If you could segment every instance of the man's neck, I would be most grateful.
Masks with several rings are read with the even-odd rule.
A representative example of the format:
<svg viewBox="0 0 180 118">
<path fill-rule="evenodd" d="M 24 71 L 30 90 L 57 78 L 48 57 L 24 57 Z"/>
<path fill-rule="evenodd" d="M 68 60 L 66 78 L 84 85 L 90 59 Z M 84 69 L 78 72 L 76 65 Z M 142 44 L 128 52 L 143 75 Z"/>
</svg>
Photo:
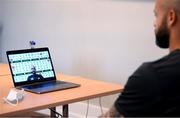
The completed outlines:
<svg viewBox="0 0 180 118">
<path fill-rule="evenodd" d="M 179 30 L 175 29 L 177 30 L 174 30 L 171 34 L 169 41 L 170 41 L 169 44 L 169 48 L 170 52 L 174 51 L 175 50 L 180 49 L 180 33 L 179 32 L 180 28 Z"/>
<path fill-rule="evenodd" d="M 180 49 L 180 42 L 179 41 L 177 42 L 170 43 L 169 50 L 171 52 L 175 50 Z"/>
<path fill-rule="evenodd" d="M 175 50 L 180 49 L 180 24 L 178 23 L 177 25 L 172 28 L 170 34 L 171 32 L 170 37 L 170 39 L 169 42 L 170 40 L 169 45 L 169 51 L 171 52 Z"/>
</svg>

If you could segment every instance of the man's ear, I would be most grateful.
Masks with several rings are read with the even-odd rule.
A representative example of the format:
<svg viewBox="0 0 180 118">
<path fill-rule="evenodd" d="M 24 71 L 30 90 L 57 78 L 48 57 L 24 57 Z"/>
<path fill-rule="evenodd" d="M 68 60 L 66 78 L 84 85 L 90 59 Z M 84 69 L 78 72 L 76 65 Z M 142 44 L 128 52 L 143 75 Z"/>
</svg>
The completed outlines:
<svg viewBox="0 0 180 118">
<path fill-rule="evenodd" d="M 170 10 L 168 13 L 167 20 L 168 26 L 171 27 L 175 25 L 177 20 L 177 15 L 175 11 L 176 10 Z"/>
</svg>

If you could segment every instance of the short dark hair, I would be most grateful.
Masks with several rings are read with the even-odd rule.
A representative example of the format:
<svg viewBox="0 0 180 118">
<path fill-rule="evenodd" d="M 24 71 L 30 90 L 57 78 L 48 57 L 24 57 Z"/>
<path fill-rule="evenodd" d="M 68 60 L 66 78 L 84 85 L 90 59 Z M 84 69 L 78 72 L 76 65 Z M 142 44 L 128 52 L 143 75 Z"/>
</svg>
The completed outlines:
<svg viewBox="0 0 180 118">
<path fill-rule="evenodd" d="M 172 0 L 173 2 L 173 7 L 175 11 L 176 9 L 176 12 L 180 13 L 180 0 Z"/>
</svg>

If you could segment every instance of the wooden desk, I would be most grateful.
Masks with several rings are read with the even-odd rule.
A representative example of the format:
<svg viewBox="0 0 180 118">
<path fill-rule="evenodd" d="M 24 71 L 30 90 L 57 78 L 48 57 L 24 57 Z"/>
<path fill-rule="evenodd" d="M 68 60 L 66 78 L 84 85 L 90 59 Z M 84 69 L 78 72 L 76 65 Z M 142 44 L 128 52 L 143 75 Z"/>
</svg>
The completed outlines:
<svg viewBox="0 0 180 118">
<path fill-rule="evenodd" d="M 12 79 L 11 76 L 0 76 L 0 116 L 7 116 L 19 113 L 39 110 L 47 108 L 54 108 L 57 106 L 63 105 L 63 110 L 68 111 L 68 104 L 81 101 L 99 97 L 120 93 L 123 89 L 122 85 L 108 83 L 106 82 L 99 81 L 87 79 L 80 77 L 73 76 L 69 76 L 58 74 L 57 77 L 60 80 L 62 80 L 81 84 L 81 86 L 77 88 L 70 89 L 42 94 L 36 94 L 28 92 L 25 92 L 25 96 L 24 100 L 20 102 L 17 106 L 12 106 L 8 104 L 3 102 L 2 98 L 6 96 L 11 88 L 13 87 Z M 63 115 L 68 117 L 68 114 Z"/>
<path fill-rule="evenodd" d="M 0 63 L 0 76 L 10 75 L 10 71 L 9 66 L 8 64 L 4 64 Z"/>
</svg>

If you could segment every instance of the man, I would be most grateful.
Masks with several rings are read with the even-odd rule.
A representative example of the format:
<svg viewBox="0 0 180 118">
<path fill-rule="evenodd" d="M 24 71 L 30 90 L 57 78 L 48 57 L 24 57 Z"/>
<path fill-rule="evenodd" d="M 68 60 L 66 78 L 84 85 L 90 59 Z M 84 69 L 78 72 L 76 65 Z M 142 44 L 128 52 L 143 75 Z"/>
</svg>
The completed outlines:
<svg viewBox="0 0 180 118">
<path fill-rule="evenodd" d="M 36 80 L 36 81 L 44 79 L 42 78 L 44 77 L 40 74 L 37 74 L 36 71 L 35 65 L 34 67 L 33 65 L 31 69 L 32 73 L 31 71 L 32 75 L 28 76 L 27 80 L 29 81 L 33 81 Z"/>
<path fill-rule="evenodd" d="M 160 117 L 161 116 L 180 116 L 180 0 L 156 0 L 155 8 L 154 10 L 156 19 L 154 23 L 156 38 L 156 44 L 161 48 L 169 48 L 170 53 L 166 56 L 156 61 L 142 64 L 129 78 L 127 84 L 126 84 L 123 92 L 115 102 L 113 107 L 107 112 L 100 117 L 138 117 L 142 116 L 147 117 L 156 116 Z"/>
</svg>

